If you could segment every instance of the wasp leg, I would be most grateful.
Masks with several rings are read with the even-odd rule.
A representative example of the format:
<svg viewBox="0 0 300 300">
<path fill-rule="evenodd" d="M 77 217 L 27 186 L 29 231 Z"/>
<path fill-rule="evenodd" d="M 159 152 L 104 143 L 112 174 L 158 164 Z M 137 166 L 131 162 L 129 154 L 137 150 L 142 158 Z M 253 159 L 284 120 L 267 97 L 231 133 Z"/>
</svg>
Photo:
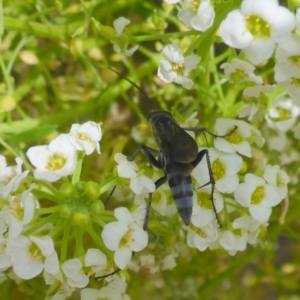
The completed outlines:
<svg viewBox="0 0 300 300">
<path fill-rule="evenodd" d="M 217 135 L 209 131 L 205 128 L 203 127 L 202 129 L 201 127 L 197 128 L 192 128 L 186 127 L 188 128 L 182 127 L 182 129 L 186 131 L 201 132 L 205 132 L 209 134 L 215 138 L 224 138 L 232 134 L 238 127 L 236 125 L 232 126 L 234 127 L 230 132 L 224 135 Z"/>
<path fill-rule="evenodd" d="M 159 154 L 159 151 L 149 147 L 142 145 L 136 149 L 132 155 L 128 160 L 132 162 L 142 149 L 151 164 L 152 165 L 156 167 L 156 168 L 163 169 L 162 165 L 161 164 L 155 157 L 156 156 Z M 117 186 L 114 186 L 107 198 L 104 202 L 104 204 L 106 204 L 112 196 Z"/>
<path fill-rule="evenodd" d="M 219 220 L 218 216 L 214 202 L 213 198 L 215 185 L 215 181 L 214 176 L 212 170 L 211 164 L 209 156 L 209 151 L 206 149 L 202 149 L 198 154 L 196 159 L 192 162 L 193 168 L 194 168 L 200 163 L 204 156 L 206 156 L 206 159 L 209 176 L 209 181 L 205 184 L 198 188 L 201 188 L 210 184 L 212 185 L 210 199 L 212 201 L 213 209 L 215 213 L 217 221 L 221 229 L 222 226 Z"/>
<path fill-rule="evenodd" d="M 150 212 L 151 205 L 152 201 L 152 194 L 154 193 L 149 193 L 149 196 L 147 204 L 146 209 L 145 217 L 143 227 L 144 231 L 146 231 L 148 227 L 148 223 Z M 156 190 L 161 186 L 167 181 L 167 176 L 164 176 L 160 178 L 155 182 Z"/>
</svg>

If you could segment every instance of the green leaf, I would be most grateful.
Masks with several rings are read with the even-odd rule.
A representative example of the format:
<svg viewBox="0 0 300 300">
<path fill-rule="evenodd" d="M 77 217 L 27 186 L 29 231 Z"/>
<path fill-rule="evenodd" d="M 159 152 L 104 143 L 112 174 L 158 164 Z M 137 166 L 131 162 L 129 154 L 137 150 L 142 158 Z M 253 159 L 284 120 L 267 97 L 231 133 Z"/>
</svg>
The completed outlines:
<svg viewBox="0 0 300 300">
<path fill-rule="evenodd" d="M 31 142 L 36 141 L 45 137 L 51 133 L 56 130 L 57 125 L 41 125 L 36 127 L 19 133 L 12 135 L 7 135 L 5 136 L 5 140 L 11 141 L 22 142 L 30 143 Z"/>
</svg>

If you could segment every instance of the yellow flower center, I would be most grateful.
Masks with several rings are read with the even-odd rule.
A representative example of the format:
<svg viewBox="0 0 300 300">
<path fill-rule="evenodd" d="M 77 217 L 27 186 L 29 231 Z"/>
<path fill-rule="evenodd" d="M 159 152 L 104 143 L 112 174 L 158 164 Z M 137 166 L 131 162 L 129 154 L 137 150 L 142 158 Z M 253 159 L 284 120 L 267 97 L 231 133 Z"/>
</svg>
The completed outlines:
<svg viewBox="0 0 300 300">
<path fill-rule="evenodd" d="M 288 62 L 289 61 L 294 64 L 299 68 L 300 68 L 300 56 L 298 56 L 294 55 L 296 56 L 291 56 L 288 58 Z"/>
<path fill-rule="evenodd" d="M 182 64 L 172 63 L 172 69 L 178 74 L 183 74 L 184 70 L 185 70 L 184 64 Z"/>
<path fill-rule="evenodd" d="M 242 143 L 245 139 L 240 133 L 238 127 L 236 130 L 229 135 L 225 137 L 225 140 L 232 144 L 238 144 Z M 229 129 L 226 134 L 230 133 L 232 130 L 233 129 Z"/>
<path fill-rule="evenodd" d="M 212 200 L 210 198 L 210 193 L 206 192 L 201 192 L 197 193 L 197 201 L 200 207 L 203 208 L 209 209 L 213 209 L 212 202 Z"/>
<path fill-rule="evenodd" d="M 35 243 L 31 242 L 29 246 L 29 250 L 28 248 L 30 255 L 31 253 L 31 259 L 38 259 L 42 261 L 43 263 L 45 260 L 45 258 L 42 253 L 41 250 Z"/>
<path fill-rule="evenodd" d="M 52 170 L 52 171 L 60 169 L 64 166 L 67 160 L 68 159 L 64 156 L 58 153 L 54 153 L 53 155 L 48 158 L 48 163 L 47 161 L 46 167 L 48 170 Z"/>
<path fill-rule="evenodd" d="M 212 171 L 214 175 L 214 177 L 216 181 L 224 177 L 225 175 L 225 170 L 226 170 L 225 166 L 219 158 L 212 163 Z"/>
<path fill-rule="evenodd" d="M 270 38 L 270 25 L 258 16 L 247 16 L 246 19 L 246 27 L 249 32 L 253 35 L 254 39 L 255 40 L 266 39 L 266 40 Z"/>
<path fill-rule="evenodd" d="M 265 190 L 264 186 L 258 186 L 252 195 L 251 200 L 251 204 L 258 204 L 264 199 L 265 195 Z"/>
</svg>

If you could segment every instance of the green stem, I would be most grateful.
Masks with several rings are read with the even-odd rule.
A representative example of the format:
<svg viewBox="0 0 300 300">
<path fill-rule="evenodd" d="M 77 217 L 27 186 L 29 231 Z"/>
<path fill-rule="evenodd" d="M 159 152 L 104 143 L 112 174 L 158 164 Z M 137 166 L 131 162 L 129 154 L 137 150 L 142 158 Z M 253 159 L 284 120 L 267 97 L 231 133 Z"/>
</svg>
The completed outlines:
<svg viewBox="0 0 300 300">
<path fill-rule="evenodd" d="M 49 236 L 53 238 L 59 234 L 60 232 L 64 230 L 66 221 L 65 219 L 61 220 L 52 228 L 52 229 L 48 234 Z"/>
<path fill-rule="evenodd" d="M 67 221 L 65 225 L 63 236 L 61 248 L 60 258 L 60 262 L 61 264 L 67 260 L 67 256 L 68 242 L 70 238 L 70 234 L 71 222 L 69 221 Z"/>
<path fill-rule="evenodd" d="M 3 5 L 2 0 L 0 0 L 0 43 L 2 43 L 2 39 L 4 32 L 3 16 Z"/>
<path fill-rule="evenodd" d="M 18 157 L 18 153 L 12 148 L 2 139 L 0 137 L 0 144 L 9 151 L 16 157 Z"/>
<path fill-rule="evenodd" d="M 7 73 L 7 68 L 6 68 L 1 55 L 0 56 L 0 65 L 3 75 L 4 79 L 7 89 L 10 94 L 13 94 L 14 88 L 13 90 L 13 85 L 10 78 L 8 71 Z"/>
<path fill-rule="evenodd" d="M 76 247 L 76 252 L 77 256 L 82 257 L 85 255 L 85 251 L 83 245 L 83 233 L 82 228 L 81 228 L 77 226 L 75 228 Z"/>
<path fill-rule="evenodd" d="M 41 190 L 34 189 L 33 191 L 34 195 L 35 195 L 39 198 L 45 198 L 49 200 L 53 201 L 59 204 L 64 204 L 64 199 L 61 198 L 56 196 L 56 195 L 48 193 L 49 192 L 45 192 Z"/>
<path fill-rule="evenodd" d="M 81 172 L 82 168 L 83 158 L 85 154 L 84 152 L 78 152 L 77 159 L 77 163 L 75 172 L 73 173 L 72 180 L 72 185 L 75 185 L 80 179 Z"/>
<path fill-rule="evenodd" d="M 51 223 L 59 218 L 59 215 L 56 213 L 53 214 L 49 216 L 38 220 L 37 223 L 24 232 L 23 235 L 29 236 L 30 235 L 42 228 L 43 226 L 49 223 Z"/>
<path fill-rule="evenodd" d="M 47 25 L 42 24 L 35 22 L 24 22 L 23 20 L 9 17 L 5 17 L 3 18 L 6 30 L 11 30 L 16 31 L 20 33 L 24 33 L 39 37 L 47 38 L 55 40 L 65 41 L 67 36 L 70 36 L 70 32 L 72 32 L 73 28 L 66 28 L 65 26 Z"/>
<path fill-rule="evenodd" d="M 96 244 L 105 255 L 110 259 L 114 258 L 113 257 L 113 254 L 108 250 L 104 244 L 102 238 L 101 240 L 100 236 L 98 232 L 97 234 L 92 226 L 88 226 L 86 229 L 87 232 L 91 237 Z"/>
<path fill-rule="evenodd" d="M 35 214 L 37 215 L 50 214 L 55 212 L 59 210 L 60 208 L 60 206 L 54 206 L 56 207 L 42 208 L 36 209 Z"/>
</svg>

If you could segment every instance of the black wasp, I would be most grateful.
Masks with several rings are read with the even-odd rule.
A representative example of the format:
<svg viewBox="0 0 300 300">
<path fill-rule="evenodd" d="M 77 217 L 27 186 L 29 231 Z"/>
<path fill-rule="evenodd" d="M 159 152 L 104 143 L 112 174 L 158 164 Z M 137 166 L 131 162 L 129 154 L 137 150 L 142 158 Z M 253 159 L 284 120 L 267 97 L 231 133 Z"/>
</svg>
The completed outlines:
<svg viewBox="0 0 300 300">
<path fill-rule="evenodd" d="M 191 220 L 193 205 L 193 194 L 191 174 L 193 170 L 201 161 L 205 156 L 209 175 L 209 181 L 201 187 L 211 184 L 212 187 L 210 197 L 219 225 L 221 226 L 215 208 L 213 198 L 215 182 L 209 157 L 209 153 L 206 148 L 198 152 L 198 147 L 196 141 L 185 131 L 206 132 L 215 137 L 223 138 L 231 134 L 238 127 L 234 127 L 227 135 L 219 136 L 210 132 L 205 128 L 198 128 L 180 127 L 173 118 L 171 113 L 166 111 L 154 111 L 149 114 L 148 120 L 151 124 L 155 140 L 160 150 L 156 150 L 144 145 L 139 146 L 138 148 L 128 160 L 133 161 L 140 151 L 142 150 L 151 164 L 155 167 L 164 170 L 164 176 L 158 179 L 155 183 L 156 189 L 168 181 L 177 209 L 184 223 L 188 226 Z M 150 193 L 147 205 L 143 228 L 145 230 L 147 230 L 149 216 L 152 198 L 152 193 Z M 152 100 L 137 85 L 127 78 L 124 77 L 115 70 L 110 68 L 114 72 L 124 79 L 131 83 L 135 87 L 149 100 Z M 113 190 L 109 197 L 113 194 Z"/>
</svg>

